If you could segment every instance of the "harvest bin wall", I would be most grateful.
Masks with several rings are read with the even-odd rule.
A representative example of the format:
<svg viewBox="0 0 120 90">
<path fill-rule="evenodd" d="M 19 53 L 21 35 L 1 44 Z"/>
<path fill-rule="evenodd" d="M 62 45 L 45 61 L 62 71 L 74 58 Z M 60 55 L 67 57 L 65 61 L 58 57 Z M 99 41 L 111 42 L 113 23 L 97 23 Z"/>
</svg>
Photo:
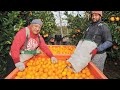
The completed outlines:
<svg viewBox="0 0 120 90">
<path fill-rule="evenodd" d="M 107 78 L 95 65 L 91 62 L 90 62 L 87 67 L 88 67 L 90 71 L 95 78 L 96 79 L 107 79 Z M 14 79 L 14 78 L 19 70 L 17 68 L 13 70 L 5 79 Z M 60 60 L 66 60 L 71 56 L 69 55 L 55 55 L 56 58 Z M 39 56 L 44 58 L 48 56 L 42 54 L 40 55 Z M 28 62 L 25 62 L 25 66 L 26 64 Z"/>
</svg>

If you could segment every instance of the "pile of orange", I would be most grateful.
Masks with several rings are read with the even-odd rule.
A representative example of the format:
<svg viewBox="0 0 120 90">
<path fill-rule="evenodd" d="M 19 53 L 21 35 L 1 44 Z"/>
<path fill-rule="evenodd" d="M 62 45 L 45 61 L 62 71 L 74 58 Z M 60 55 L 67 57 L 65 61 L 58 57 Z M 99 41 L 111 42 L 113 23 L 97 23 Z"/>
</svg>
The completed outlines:
<svg viewBox="0 0 120 90">
<path fill-rule="evenodd" d="M 38 57 L 37 58 L 35 57 L 33 58 L 31 58 L 26 64 L 27 67 L 26 67 L 24 71 L 20 71 L 16 74 L 15 79 L 94 79 L 94 76 L 93 76 L 88 68 L 89 67 L 85 67 L 82 71 L 78 73 L 74 73 L 71 68 L 66 68 L 67 64 L 68 66 L 72 65 L 68 62 L 64 60 L 58 60 L 58 63 L 54 64 L 52 64 L 50 58 L 44 57 L 46 58 Z"/>
<path fill-rule="evenodd" d="M 55 54 L 73 54 L 75 49 L 75 47 L 71 46 L 48 46 L 52 53 Z"/>
</svg>

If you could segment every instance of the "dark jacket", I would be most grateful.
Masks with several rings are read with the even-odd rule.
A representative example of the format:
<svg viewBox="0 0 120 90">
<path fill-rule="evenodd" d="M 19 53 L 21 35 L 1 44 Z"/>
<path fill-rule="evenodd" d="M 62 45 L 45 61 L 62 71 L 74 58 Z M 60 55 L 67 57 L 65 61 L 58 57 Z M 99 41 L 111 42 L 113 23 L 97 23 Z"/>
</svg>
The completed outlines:
<svg viewBox="0 0 120 90">
<path fill-rule="evenodd" d="M 106 24 L 105 26 L 105 22 L 104 24 L 101 20 L 95 23 L 91 23 L 91 24 L 88 28 L 86 32 L 85 39 L 91 40 L 98 44 L 97 50 L 98 48 L 98 53 L 102 53 L 108 48 L 112 46 L 112 38 L 111 33 L 108 27 L 107 26 Z"/>
</svg>

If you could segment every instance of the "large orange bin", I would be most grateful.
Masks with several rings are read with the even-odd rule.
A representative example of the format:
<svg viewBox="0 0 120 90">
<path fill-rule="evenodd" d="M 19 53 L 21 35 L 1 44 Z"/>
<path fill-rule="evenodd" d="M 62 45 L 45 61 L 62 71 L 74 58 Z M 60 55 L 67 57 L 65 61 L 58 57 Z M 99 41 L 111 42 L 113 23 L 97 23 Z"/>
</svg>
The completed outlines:
<svg viewBox="0 0 120 90">
<path fill-rule="evenodd" d="M 91 62 L 90 62 L 87 67 L 88 67 L 90 71 L 95 78 L 96 79 L 107 79 L 107 78 L 95 65 Z M 14 78 L 19 70 L 17 68 L 13 70 L 5 79 L 14 79 Z M 70 55 L 55 55 L 56 58 L 60 60 L 66 60 L 71 57 L 70 56 Z M 44 58 L 47 57 L 46 55 L 42 54 L 41 55 L 37 55 Z M 25 62 L 25 66 L 26 64 L 28 62 Z"/>
</svg>

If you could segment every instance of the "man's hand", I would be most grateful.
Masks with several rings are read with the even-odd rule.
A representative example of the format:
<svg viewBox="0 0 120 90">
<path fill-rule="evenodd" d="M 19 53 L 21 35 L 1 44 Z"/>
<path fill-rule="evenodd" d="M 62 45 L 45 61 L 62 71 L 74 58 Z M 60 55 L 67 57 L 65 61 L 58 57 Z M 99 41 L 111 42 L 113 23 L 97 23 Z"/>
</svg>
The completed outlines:
<svg viewBox="0 0 120 90">
<path fill-rule="evenodd" d="M 53 63 L 57 63 L 58 61 L 55 57 L 51 57 L 51 62 Z"/>
<path fill-rule="evenodd" d="M 91 59 L 93 59 L 93 58 L 96 54 L 98 50 L 97 49 L 96 47 L 93 51 L 92 49 L 92 52 L 89 54 L 93 54 L 92 55 Z"/>
<path fill-rule="evenodd" d="M 26 68 L 25 67 L 24 63 L 20 62 L 19 62 L 14 65 L 21 71 L 22 71 Z"/>
</svg>

